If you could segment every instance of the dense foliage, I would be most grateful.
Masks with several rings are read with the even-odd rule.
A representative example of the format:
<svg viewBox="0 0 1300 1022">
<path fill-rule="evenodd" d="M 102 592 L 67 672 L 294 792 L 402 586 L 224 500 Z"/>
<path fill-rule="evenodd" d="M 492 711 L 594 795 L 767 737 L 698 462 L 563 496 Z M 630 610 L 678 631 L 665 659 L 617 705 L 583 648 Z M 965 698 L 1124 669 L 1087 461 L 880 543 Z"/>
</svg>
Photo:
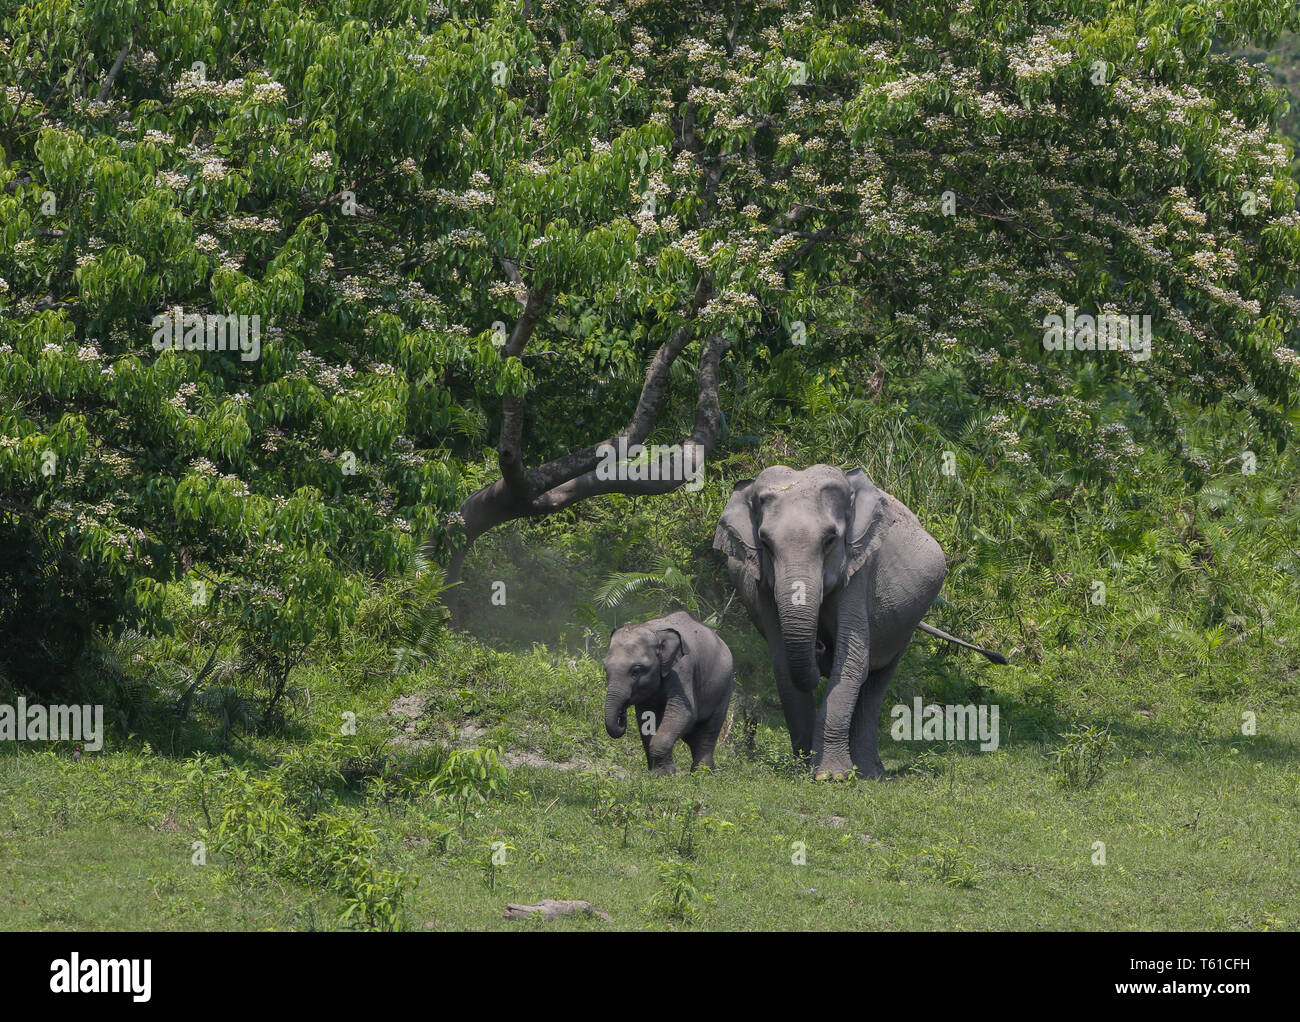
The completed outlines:
<svg viewBox="0 0 1300 1022">
<path fill-rule="evenodd" d="M 82 630 L 169 619 L 167 584 L 184 575 L 194 605 L 214 604 L 260 654 L 279 688 L 313 636 L 337 630 L 359 599 L 362 573 L 396 572 L 427 537 L 438 555 L 463 542 L 456 508 L 499 472 L 494 436 L 512 420 L 524 459 L 564 469 L 525 478 L 529 510 L 564 507 L 548 488 L 590 470 L 589 444 L 616 433 L 636 405 L 650 355 L 667 347 L 704 363 L 728 350 L 720 413 L 727 415 L 727 382 L 767 378 L 786 402 L 813 381 L 824 411 L 871 393 L 873 373 L 913 369 L 951 392 L 946 427 L 986 410 L 997 457 L 1049 467 L 1072 485 L 1131 473 L 1146 444 L 1172 451 L 1191 477 L 1213 469 L 1181 432 L 1190 407 L 1224 401 L 1249 418 L 1247 443 L 1261 453 L 1288 440 L 1295 416 L 1300 229 L 1288 147 L 1276 133 L 1284 101 L 1267 74 L 1221 52 L 1300 28 L 1292 0 L 967 0 L 941 7 L 923 4 L 429 3 L 414 0 L 35 2 L 5 5 L 0 31 L 0 545 L 6 550 L 0 606 L 8 671 L 30 685 L 77 650 L 23 634 L 62 615 Z M 1153 316 L 1153 357 L 1044 351 L 1041 320 L 1068 307 Z M 157 350 L 157 316 L 258 316 L 258 351 Z M 717 445 L 740 447 L 722 419 Z"/>
</svg>

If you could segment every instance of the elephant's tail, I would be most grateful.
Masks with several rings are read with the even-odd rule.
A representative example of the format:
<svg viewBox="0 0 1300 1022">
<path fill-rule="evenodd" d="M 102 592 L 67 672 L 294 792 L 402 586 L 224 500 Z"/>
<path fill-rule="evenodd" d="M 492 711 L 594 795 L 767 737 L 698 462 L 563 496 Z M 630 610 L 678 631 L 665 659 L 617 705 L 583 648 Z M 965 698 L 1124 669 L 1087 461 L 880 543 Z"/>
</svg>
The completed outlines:
<svg viewBox="0 0 1300 1022">
<path fill-rule="evenodd" d="M 956 637 L 942 630 L 921 622 L 918 626 L 922 631 L 965 648 L 979 652 L 995 664 L 1004 665 L 1008 664 L 1006 657 L 999 653 L 980 647 Z"/>
</svg>

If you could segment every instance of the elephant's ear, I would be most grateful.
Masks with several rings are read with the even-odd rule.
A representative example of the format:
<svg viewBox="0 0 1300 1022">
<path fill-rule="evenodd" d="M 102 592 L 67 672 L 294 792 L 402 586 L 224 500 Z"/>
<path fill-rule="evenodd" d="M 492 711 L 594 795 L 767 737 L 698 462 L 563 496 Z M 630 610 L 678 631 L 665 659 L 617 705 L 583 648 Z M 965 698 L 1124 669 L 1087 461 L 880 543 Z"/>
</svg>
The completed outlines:
<svg viewBox="0 0 1300 1022">
<path fill-rule="evenodd" d="M 759 576 L 758 546 L 757 529 L 750 506 L 749 497 L 753 479 L 745 479 L 736 483 L 715 532 L 713 547 L 724 552 L 728 556 L 744 563 L 748 572 L 757 580 Z"/>
<path fill-rule="evenodd" d="M 849 577 L 857 572 L 867 560 L 877 532 L 876 527 L 885 509 L 885 495 L 869 478 L 860 467 L 845 473 L 853 494 L 848 536 Z"/>
<path fill-rule="evenodd" d="M 689 655 L 689 650 L 681 634 L 676 628 L 667 627 L 656 631 L 658 655 L 661 675 L 666 675 L 680 656 Z"/>
</svg>

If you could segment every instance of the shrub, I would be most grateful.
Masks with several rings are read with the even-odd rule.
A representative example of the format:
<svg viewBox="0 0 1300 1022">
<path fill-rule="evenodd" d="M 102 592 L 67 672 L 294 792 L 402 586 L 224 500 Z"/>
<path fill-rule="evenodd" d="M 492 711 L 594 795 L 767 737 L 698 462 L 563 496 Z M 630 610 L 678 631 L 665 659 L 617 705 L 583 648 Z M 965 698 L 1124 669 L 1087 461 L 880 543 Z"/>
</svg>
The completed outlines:
<svg viewBox="0 0 1300 1022">
<path fill-rule="evenodd" d="M 1097 782 L 1104 772 L 1105 757 L 1114 744 L 1114 739 L 1107 729 L 1094 726 L 1089 726 L 1073 730 L 1061 736 L 1065 743 L 1053 753 L 1059 768 L 1057 779 L 1064 787 L 1075 790 L 1087 789 Z"/>
</svg>

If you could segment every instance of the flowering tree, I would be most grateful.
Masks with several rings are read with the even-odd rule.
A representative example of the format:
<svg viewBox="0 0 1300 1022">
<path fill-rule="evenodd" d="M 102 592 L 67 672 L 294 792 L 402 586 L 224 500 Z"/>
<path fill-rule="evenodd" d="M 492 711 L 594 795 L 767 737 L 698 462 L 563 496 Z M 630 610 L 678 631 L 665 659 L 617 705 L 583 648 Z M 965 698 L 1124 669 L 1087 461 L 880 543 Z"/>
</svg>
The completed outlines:
<svg viewBox="0 0 1300 1022">
<path fill-rule="evenodd" d="M 1079 389 L 1080 353 L 1044 350 L 1043 321 L 1053 314 L 1151 316 L 1151 358 L 1111 351 L 1086 356 L 1179 452 L 1177 400 L 1239 402 L 1269 440 L 1287 439 L 1296 386 L 1300 224 L 1286 146 L 1274 133 L 1283 102 L 1262 72 L 1218 54 L 1214 45 L 1267 44 L 1300 20 L 1292 0 L 957 0 L 949 4 L 554 2 L 334 0 L 317 4 L 142 0 L 135 4 L 33 0 L 0 13 L 0 304 L 0 513 L 7 538 L 74 556 L 127 619 L 160 615 L 165 584 L 196 565 L 195 592 L 287 650 L 345 614 L 357 570 L 392 571 L 425 539 L 456 567 L 467 543 L 504 520 L 553 512 L 601 492 L 665 492 L 684 479 L 604 478 L 601 442 L 648 439 L 680 389 L 695 411 L 681 438 L 709 454 L 718 442 L 723 360 L 749 361 L 760 348 L 805 346 L 811 357 L 857 362 L 873 347 L 948 366 L 1019 428 L 1055 432 L 1078 459 L 1114 469 L 1137 450 L 1123 424 L 1103 421 Z M 214 317 L 249 320 L 238 351 L 211 344 Z"/>
</svg>

